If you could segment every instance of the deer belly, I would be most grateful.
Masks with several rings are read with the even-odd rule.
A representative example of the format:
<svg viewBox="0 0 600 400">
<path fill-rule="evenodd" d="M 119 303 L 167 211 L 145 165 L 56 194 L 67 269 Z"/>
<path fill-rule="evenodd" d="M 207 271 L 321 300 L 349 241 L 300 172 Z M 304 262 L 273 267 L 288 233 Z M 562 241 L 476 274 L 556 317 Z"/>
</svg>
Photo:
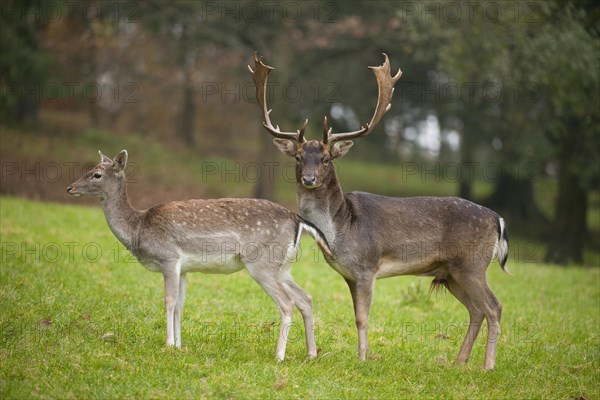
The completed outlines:
<svg viewBox="0 0 600 400">
<path fill-rule="evenodd" d="M 354 280 L 355 278 L 353 273 L 353 269 L 351 267 L 347 267 L 339 263 L 335 262 L 334 263 L 330 263 L 330 266 L 337 272 L 342 276 L 347 279 Z"/>
<path fill-rule="evenodd" d="M 181 259 L 181 273 L 193 272 L 197 272 L 217 274 L 228 274 L 233 273 L 245 268 L 245 266 L 236 254 L 187 254 L 183 253 Z"/>
<path fill-rule="evenodd" d="M 380 265 L 376 275 L 377 279 L 385 278 L 390 277 L 402 275 L 410 275 L 417 274 L 423 270 L 429 263 L 418 263 L 396 259 L 390 258 L 383 258 L 380 263 Z"/>
<path fill-rule="evenodd" d="M 160 272 L 162 271 L 160 263 L 159 263 L 155 261 L 143 261 L 145 262 L 139 261 L 148 271 L 155 272 Z"/>
</svg>

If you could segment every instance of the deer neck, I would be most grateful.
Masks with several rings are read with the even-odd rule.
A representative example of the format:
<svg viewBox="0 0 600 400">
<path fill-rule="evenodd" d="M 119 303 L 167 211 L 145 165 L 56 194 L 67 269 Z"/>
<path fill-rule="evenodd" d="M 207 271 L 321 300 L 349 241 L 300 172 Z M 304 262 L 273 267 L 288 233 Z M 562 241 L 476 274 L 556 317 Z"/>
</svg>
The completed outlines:
<svg viewBox="0 0 600 400">
<path fill-rule="evenodd" d="M 137 240 L 138 230 L 143 212 L 131 208 L 131 206 L 128 198 L 125 181 L 119 183 L 117 190 L 106 197 L 102 202 L 103 210 L 108 224 L 112 232 L 127 249 L 133 252 L 137 246 Z"/>
<path fill-rule="evenodd" d="M 347 226 L 351 219 L 350 207 L 347 203 L 339 181 L 336 174 L 335 169 L 332 169 L 328 176 L 324 181 L 322 185 L 314 189 L 307 189 L 301 183 L 297 183 L 297 196 L 299 213 L 301 217 L 315 225 L 325 236 L 330 245 L 334 245 L 336 236 L 338 232 L 342 232 Z"/>
</svg>

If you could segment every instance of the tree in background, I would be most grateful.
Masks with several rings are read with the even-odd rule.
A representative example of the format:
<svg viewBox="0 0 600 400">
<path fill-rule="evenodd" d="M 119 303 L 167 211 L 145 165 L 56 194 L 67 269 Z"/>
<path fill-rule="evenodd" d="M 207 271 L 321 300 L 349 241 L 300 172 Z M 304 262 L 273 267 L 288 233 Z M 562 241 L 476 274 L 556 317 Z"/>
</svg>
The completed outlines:
<svg viewBox="0 0 600 400">
<path fill-rule="evenodd" d="M 600 49 L 598 15 L 590 19 L 589 11 L 575 3 L 565 5 L 549 5 L 544 10 L 546 22 L 530 43 L 535 61 L 533 75 L 546 89 L 544 130 L 553 145 L 558 169 L 558 197 L 555 202 L 555 214 L 551 232 L 548 242 L 547 261 L 562 264 L 583 262 L 583 247 L 588 233 L 587 222 L 589 192 L 598 188 L 600 176 L 599 166 L 600 162 Z"/>
<path fill-rule="evenodd" d="M 3 2 L 0 69 L 2 82 L 2 115 L 19 119 L 36 114 L 38 105 L 26 97 L 27 91 L 6 89 L 41 84 L 48 76 L 60 82 L 76 80 L 99 84 L 103 77 L 117 84 L 131 81 L 138 84 L 142 101 L 131 107 L 90 102 L 88 112 L 93 126 L 100 125 L 100 110 L 108 110 L 111 132 L 142 132 L 155 138 L 197 148 L 201 154 L 264 161 L 275 160 L 274 147 L 260 125 L 260 114 L 253 102 L 253 92 L 246 69 L 256 49 L 277 70 L 270 81 L 274 89 L 269 94 L 273 120 L 287 130 L 297 129 L 305 118 L 310 118 L 307 136 L 319 139 L 323 114 L 328 116 L 335 131 L 356 129 L 372 112 L 378 89 L 366 66 L 379 64 L 384 51 L 404 73 L 380 133 L 364 138 L 352 153 L 363 159 L 392 162 L 417 161 L 421 163 L 458 161 L 466 168 L 455 191 L 463 197 L 474 198 L 470 165 L 494 163 L 501 171 L 491 196 L 483 202 L 504 214 L 520 233 L 533 225 L 549 245 L 548 260 L 561 263 L 580 262 L 587 231 L 586 220 L 590 191 L 598 188 L 599 116 L 599 8 L 589 1 L 473 2 L 397 1 L 264 2 L 205 2 L 185 1 L 97 2 L 86 0 L 77 2 L 80 11 L 101 4 L 105 13 L 95 18 L 76 12 L 74 18 L 45 25 L 35 18 L 36 1 Z M 428 153 L 405 134 L 433 116 L 440 123 L 440 154 Z M 548 175 L 558 183 L 554 214 L 540 211 L 534 195 L 535 181 Z M 264 172 L 253 193 L 257 197 L 274 198 L 274 180 Z M 110 12 L 130 10 L 132 4 L 137 24 L 128 24 L 122 12 L 119 17 Z M 460 142 L 450 149 L 446 134 L 452 130 L 460 135 Z M 233 102 L 223 91 L 243 91 L 244 99 Z M 206 83 L 223 92 L 206 101 Z M 56 62 L 49 68 L 47 52 L 51 52 Z M 286 87 L 300 91 L 300 95 L 282 90 Z"/>
<path fill-rule="evenodd" d="M 37 2 L 32 0 L 25 0 L 12 2 L 1 2 L 0 43 L 1 53 L 0 62 L 1 106 L 0 117 L 18 122 L 33 121 L 37 120 L 39 106 L 41 101 L 42 85 L 46 82 L 49 59 L 45 50 L 41 47 L 39 38 L 46 26 L 46 22 L 42 19 L 36 17 L 35 9 Z"/>
<path fill-rule="evenodd" d="M 557 3 L 553 2 L 478 2 L 476 10 L 485 10 L 489 4 L 497 11 L 491 16 L 474 12 L 472 18 L 462 18 L 452 21 L 444 18 L 412 21 L 410 39 L 424 38 L 421 47 L 435 48 L 440 54 L 436 68 L 448 81 L 456 84 L 463 92 L 457 101 L 430 105 L 435 109 L 462 121 L 461 160 L 462 164 L 482 160 L 476 153 L 478 148 L 491 148 L 494 143 L 498 149 L 495 153 L 485 152 L 488 161 L 497 162 L 501 167 L 500 178 L 496 180 L 494 192 L 486 204 L 510 216 L 523 225 L 547 226 L 547 219 L 539 209 L 534 196 L 533 183 L 544 173 L 547 166 L 557 166 L 559 188 L 555 214 L 548 239 L 547 260 L 560 263 L 581 262 L 586 235 L 587 202 L 588 192 L 598 185 L 598 168 L 589 168 L 599 162 L 599 69 L 598 14 L 584 2 Z M 472 197 L 470 183 L 462 180 L 459 192 L 462 197 Z M 465 16 L 473 5 L 464 2 L 461 15 Z M 473 92 L 465 91 L 471 85 Z"/>
</svg>

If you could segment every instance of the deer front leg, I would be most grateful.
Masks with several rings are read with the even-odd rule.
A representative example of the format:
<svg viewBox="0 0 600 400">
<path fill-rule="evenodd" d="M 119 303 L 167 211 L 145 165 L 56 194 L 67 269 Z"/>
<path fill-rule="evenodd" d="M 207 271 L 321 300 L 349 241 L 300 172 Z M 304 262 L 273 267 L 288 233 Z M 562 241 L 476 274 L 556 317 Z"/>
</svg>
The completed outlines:
<svg viewBox="0 0 600 400">
<path fill-rule="evenodd" d="M 175 326 L 174 322 L 175 309 L 178 297 L 179 287 L 179 282 L 180 278 L 176 268 L 173 268 L 163 271 L 165 286 L 165 292 L 164 296 L 165 300 L 166 316 L 166 346 L 171 347 L 175 345 Z"/>
<path fill-rule="evenodd" d="M 356 326 L 358 333 L 358 355 L 359 361 L 365 361 L 368 353 L 368 337 L 367 333 L 368 329 L 368 320 L 374 287 L 374 278 L 363 279 L 365 278 L 356 281 L 346 280 L 352 296 L 354 306 Z"/>
<path fill-rule="evenodd" d="M 179 289 L 176 303 L 174 313 L 174 325 L 175 347 L 181 348 L 181 319 L 183 306 L 185 301 L 186 289 L 186 274 L 181 274 L 179 282 Z"/>
</svg>

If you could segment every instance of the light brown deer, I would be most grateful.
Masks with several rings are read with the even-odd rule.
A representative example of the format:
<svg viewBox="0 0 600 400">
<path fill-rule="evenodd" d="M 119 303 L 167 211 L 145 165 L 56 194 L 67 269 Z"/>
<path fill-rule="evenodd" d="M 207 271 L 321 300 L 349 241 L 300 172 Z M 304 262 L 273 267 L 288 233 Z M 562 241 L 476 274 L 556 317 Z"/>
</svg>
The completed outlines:
<svg viewBox="0 0 600 400">
<path fill-rule="evenodd" d="M 273 68 L 265 65 L 255 53 L 255 67 L 249 69 L 255 84 L 257 101 L 262 110 L 265 129 L 275 137 L 274 143 L 281 152 L 296 159 L 297 200 L 300 216 L 313 224 L 324 234 L 332 254 L 326 256 L 329 265 L 342 275 L 348 284 L 353 301 L 358 335 L 358 359 L 364 361 L 368 352 L 367 327 L 375 279 L 404 275 L 433 276 L 432 287 L 445 286 L 469 311 L 470 323 L 456 362 L 466 364 L 484 318 L 489 323 L 484 368 L 493 370 L 495 363 L 496 347 L 500 332 L 501 305 L 487 284 L 486 269 L 495 256 L 504 270 L 508 252 L 508 237 L 503 219 L 495 212 L 469 201 L 454 197 L 425 197 L 395 198 L 360 192 L 343 193 L 332 160 L 346 154 L 354 143 L 349 140 L 369 134 L 389 108 L 395 85 L 401 75 L 401 70 L 393 77 L 387 55 L 382 66 L 370 68 L 376 76 L 379 95 L 374 114 L 369 123 L 354 132 L 332 133 L 325 116 L 322 140 L 306 140 L 304 136 L 308 120 L 297 132 L 284 132 L 272 124 L 266 102 L 267 77 Z"/>
<path fill-rule="evenodd" d="M 132 208 L 127 197 L 125 173 L 128 153 L 124 149 L 113 160 L 100 153 L 101 162 L 68 188 L 67 192 L 73 195 L 87 195 L 99 198 L 110 230 L 147 270 L 163 273 L 165 286 L 166 326 L 166 345 L 181 347 L 180 323 L 186 290 L 186 274 L 190 272 L 229 274 L 246 268 L 249 274 L 267 293 L 275 302 L 280 312 L 281 322 L 276 351 L 276 359 L 283 362 L 294 306 L 298 308 L 304 320 L 308 358 L 315 358 L 317 354 L 315 339 L 311 296 L 297 285 L 290 274 L 290 263 L 296 254 L 302 232 L 307 231 L 313 236 L 324 251 L 328 251 L 327 246 L 317 229 L 287 209 L 267 200 L 245 199 L 190 200 L 164 203 L 143 211 Z"/>
</svg>

